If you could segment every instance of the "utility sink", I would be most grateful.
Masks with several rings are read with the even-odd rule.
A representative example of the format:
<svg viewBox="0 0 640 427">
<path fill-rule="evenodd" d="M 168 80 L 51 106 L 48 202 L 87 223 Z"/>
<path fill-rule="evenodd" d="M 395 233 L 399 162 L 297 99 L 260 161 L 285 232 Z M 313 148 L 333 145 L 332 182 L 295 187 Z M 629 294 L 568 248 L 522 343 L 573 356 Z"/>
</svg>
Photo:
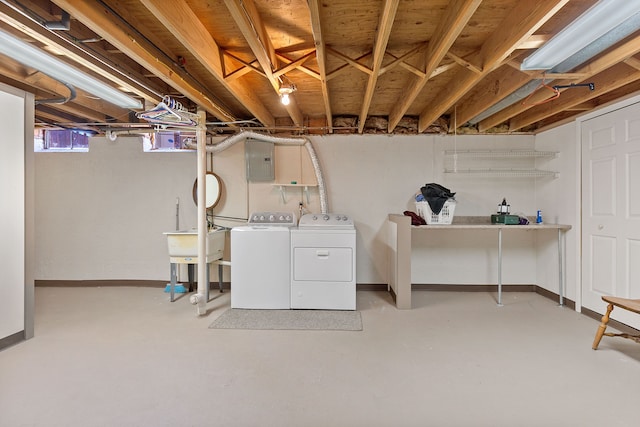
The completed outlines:
<svg viewBox="0 0 640 427">
<path fill-rule="evenodd" d="M 169 256 L 172 258 L 172 262 L 181 262 L 173 258 L 181 258 L 182 262 L 196 260 L 198 256 L 198 230 L 189 230 L 187 231 L 180 231 L 168 232 L 162 233 L 167 236 Z M 207 232 L 206 251 L 207 262 L 220 259 L 223 257 L 225 243 L 226 229 L 221 227 L 211 229 Z"/>
</svg>

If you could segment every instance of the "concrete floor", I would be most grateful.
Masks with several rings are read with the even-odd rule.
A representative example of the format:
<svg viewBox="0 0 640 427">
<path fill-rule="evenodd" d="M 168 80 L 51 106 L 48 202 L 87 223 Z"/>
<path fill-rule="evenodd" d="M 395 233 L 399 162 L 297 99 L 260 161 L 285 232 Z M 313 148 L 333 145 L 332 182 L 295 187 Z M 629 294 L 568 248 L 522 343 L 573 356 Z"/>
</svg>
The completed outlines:
<svg viewBox="0 0 640 427">
<path fill-rule="evenodd" d="M 358 291 L 357 302 L 363 321 L 364 331 L 265 331 L 208 329 L 209 324 L 229 307 L 229 293 L 213 295 L 208 316 L 197 317 L 186 296 L 171 304 L 160 288 L 36 288 L 36 337 L 0 352 L 0 426 L 298 426 L 637 426 L 640 377 L 640 345 L 629 340 L 604 337 L 598 352 L 590 349 L 598 322 L 534 293 L 504 293 L 504 307 L 496 307 L 494 294 L 478 292 L 441 292 L 413 291 L 414 310 L 398 311 L 386 292 Z"/>
</svg>

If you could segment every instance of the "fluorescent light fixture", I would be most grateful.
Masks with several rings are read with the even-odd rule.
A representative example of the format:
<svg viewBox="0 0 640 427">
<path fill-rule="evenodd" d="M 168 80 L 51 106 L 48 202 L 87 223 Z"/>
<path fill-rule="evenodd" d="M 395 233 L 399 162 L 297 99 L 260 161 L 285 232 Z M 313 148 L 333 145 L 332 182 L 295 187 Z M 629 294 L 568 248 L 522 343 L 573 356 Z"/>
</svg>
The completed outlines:
<svg viewBox="0 0 640 427">
<path fill-rule="evenodd" d="M 141 102 L 86 74 L 33 46 L 16 38 L 10 34 L 0 30 L 0 53 L 9 57 L 25 65 L 38 70 L 52 78 L 80 89 L 97 96 L 106 101 L 123 108 L 132 109 L 139 109 L 143 107 Z"/>
<path fill-rule="evenodd" d="M 521 65 L 521 70 L 546 70 L 551 69 L 598 39 L 621 24 L 632 16 L 640 12 L 640 0 L 601 0 L 584 13 L 524 60 Z"/>
</svg>

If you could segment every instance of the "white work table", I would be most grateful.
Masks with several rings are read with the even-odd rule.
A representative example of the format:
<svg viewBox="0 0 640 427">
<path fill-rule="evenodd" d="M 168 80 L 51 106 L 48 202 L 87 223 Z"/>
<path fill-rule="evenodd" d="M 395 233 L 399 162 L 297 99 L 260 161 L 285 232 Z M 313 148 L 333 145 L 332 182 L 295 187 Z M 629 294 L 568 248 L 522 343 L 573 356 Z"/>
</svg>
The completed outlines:
<svg viewBox="0 0 640 427">
<path fill-rule="evenodd" d="M 564 276 L 564 257 L 563 238 L 564 232 L 571 229 L 571 225 L 559 224 L 542 224 L 516 225 L 490 224 L 490 217 L 460 217 L 454 218 L 453 224 L 447 225 L 442 224 L 415 226 L 411 225 L 411 218 L 401 214 L 388 214 L 389 234 L 389 272 L 388 289 L 394 292 L 397 309 L 411 309 L 411 235 L 415 232 L 421 232 L 455 230 L 497 230 L 498 260 L 498 305 L 502 305 L 502 232 L 522 231 L 557 230 L 558 236 L 559 303 L 563 306 Z"/>
</svg>

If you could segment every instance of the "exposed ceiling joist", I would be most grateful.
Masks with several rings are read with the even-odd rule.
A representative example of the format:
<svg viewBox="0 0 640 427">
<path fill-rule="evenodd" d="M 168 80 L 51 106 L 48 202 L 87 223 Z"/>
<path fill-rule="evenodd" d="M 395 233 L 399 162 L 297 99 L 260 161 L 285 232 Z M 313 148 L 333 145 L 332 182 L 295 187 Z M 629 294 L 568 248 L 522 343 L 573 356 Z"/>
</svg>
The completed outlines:
<svg viewBox="0 0 640 427">
<path fill-rule="evenodd" d="M 623 61 L 640 52 L 640 44 L 635 40 L 629 40 L 604 54 L 593 61 L 577 70 L 576 73 L 584 77 L 578 81 L 585 81 L 589 79 L 594 75 L 607 69 L 621 61 Z M 521 103 L 514 104 L 491 116 L 481 121 L 478 126 L 480 131 L 483 131 L 506 121 L 526 111 L 530 106 L 542 101 L 546 98 L 541 93 L 533 96 L 529 99 L 528 106 Z M 551 85 L 562 85 L 574 83 L 575 79 L 556 80 Z"/>
<path fill-rule="evenodd" d="M 269 38 L 267 31 L 252 0 L 225 0 L 226 5 L 233 18 L 238 26 L 269 81 L 274 89 L 275 93 L 279 95 L 280 83 L 279 78 L 273 73 L 278 67 L 278 61 L 277 56 Z M 303 116 L 295 101 L 295 97 L 291 97 L 290 105 L 284 105 L 295 126 L 303 126 Z"/>
<path fill-rule="evenodd" d="M 327 85 L 328 78 L 327 74 L 326 57 L 326 48 L 324 40 L 319 8 L 319 4 L 318 0 L 310 0 L 308 1 L 312 32 L 316 49 L 316 57 L 319 69 L 321 85 L 322 97 L 327 125 L 328 133 L 333 133 L 332 114 L 329 92 Z"/>
<path fill-rule="evenodd" d="M 640 89 L 640 80 L 624 84 L 640 63 L 633 55 L 640 54 L 640 17 L 632 15 L 603 42 L 595 43 L 578 54 L 584 66 L 571 59 L 562 64 L 561 73 L 521 70 L 520 62 L 590 8 L 598 0 L 448 0 L 428 1 L 370 0 L 192 0 L 177 2 L 155 0 L 1 0 L 0 5 L 0 29 L 41 49 L 45 46 L 65 62 L 119 90 L 135 94 L 151 107 L 167 94 L 193 111 L 197 105 L 207 111 L 210 117 L 225 123 L 215 131 L 234 132 L 240 127 L 260 127 L 268 132 L 331 133 L 440 133 L 451 132 L 454 125 L 472 128 L 468 132 L 507 133 L 518 127 L 518 132 L 534 133 L 565 122 L 586 108 L 606 104 Z M 105 121 L 104 130 L 115 121 L 134 120 L 131 110 L 118 109 L 80 91 L 76 99 L 67 100 L 63 112 L 53 104 L 42 106 L 49 115 L 84 122 Z M 0 59 L 0 76 L 37 94 L 36 99 L 66 99 L 69 88 L 22 66 L 6 52 Z M 576 98 L 581 89 L 564 90 L 560 98 L 538 106 L 522 105 L 523 98 L 532 104 L 548 95 L 530 92 L 543 81 L 549 85 L 584 84 L 611 69 L 623 70 L 612 86 L 597 87 L 587 100 Z M 48 28 L 46 22 L 58 23 L 68 10 L 71 16 L 68 28 Z M 285 91 L 296 90 L 288 107 L 281 104 L 280 84 Z M 606 50 L 599 54 L 596 45 Z"/>
<path fill-rule="evenodd" d="M 420 60 L 420 64 L 424 65 L 425 77 L 412 77 L 392 109 L 389 115 L 388 131 L 392 132 L 423 89 L 432 73 L 436 69 L 477 9 L 481 3 L 481 0 L 453 0 L 448 6 L 443 17 L 436 28 L 435 34 Z"/>
<path fill-rule="evenodd" d="M 518 3 L 505 19 L 499 27 L 483 44 L 479 56 L 482 73 L 473 73 L 464 68 L 459 71 L 451 80 L 451 84 L 439 93 L 434 103 L 420 113 L 418 130 L 422 132 L 451 107 L 480 81 L 485 76 L 500 65 L 526 40 L 561 8 L 566 4 L 569 0 L 540 0 L 533 2 Z"/>
<path fill-rule="evenodd" d="M 216 103 L 199 88 L 188 82 L 181 72 L 161 61 L 157 53 L 144 46 L 142 41 L 125 28 L 119 24 L 118 18 L 114 16 L 111 10 L 95 2 L 63 0 L 53 0 L 55 4 L 68 12 L 75 18 L 79 20 L 121 51 L 157 76 L 170 86 L 189 97 L 206 111 L 223 121 L 234 121 L 236 118 L 224 108 Z"/>
<path fill-rule="evenodd" d="M 266 126 L 275 126 L 275 120 L 269 111 L 248 87 L 237 80 L 231 80 L 225 79 L 224 72 L 222 65 L 223 61 L 221 50 L 216 42 L 195 14 L 185 2 L 169 2 L 162 0 L 141 0 L 142 3 L 217 79 L 261 122 Z"/>
<path fill-rule="evenodd" d="M 362 133 L 371 102 L 373 97 L 384 56 L 398 6 L 400 0 L 385 0 L 378 25 L 378 30 L 373 51 L 372 66 L 372 71 L 368 79 L 358 123 L 358 133 Z"/>
<path fill-rule="evenodd" d="M 575 106 L 640 79 L 640 71 L 625 64 L 620 63 L 610 68 L 597 75 L 591 77 L 590 82 L 594 83 L 597 91 L 592 91 L 587 88 L 578 87 L 563 91 L 561 97 L 556 100 L 550 105 L 543 108 L 535 107 L 531 107 L 525 112 L 511 119 L 509 123 L 510 131 L 515 131 L 533 123 Z"/>
</svg>

